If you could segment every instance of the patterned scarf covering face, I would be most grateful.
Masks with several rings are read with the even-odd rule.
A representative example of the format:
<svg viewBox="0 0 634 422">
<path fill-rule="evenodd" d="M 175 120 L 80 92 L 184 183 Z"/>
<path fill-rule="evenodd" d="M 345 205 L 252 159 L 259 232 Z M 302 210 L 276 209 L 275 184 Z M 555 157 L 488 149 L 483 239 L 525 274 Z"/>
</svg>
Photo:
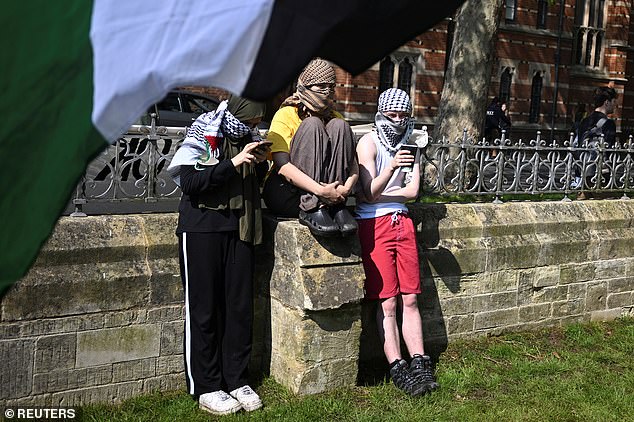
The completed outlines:
<svg viewBox="0 0 634 422">
<path fill-rule="evenodd" d="M 397 88 L 390 88 L 381 94 L 378 101 L 378 111 L 375 116 L 375 129 L 382 145 L 390 152 L 395 153 L 399 149 L 402 144 L 408 140 L 412 133 L 414 128 L 414 122 L 412 118 L 408 117 L 399 121 L 394 121 L 382 113 L 390 111 L 406 112 L 411 114 L 412 110 L 411 102 L 408 94 L 402 90 Z"/>
<path fill-rule="evenodd" d="M 297 88 L 296 92 L 282 103 L 282 106 L 305 106 L 312 114 L 319 115 L 326 115 L 332 108 L 332 98 L 334 94 L 334 85 L 336 80 L 334 68 L 326 61 L 321 59 L 314 59 L 307 65 L 298 78 Z M 327 84 L 327 87 L 321 87 L 316 85 Z"/>
<path fill-rule="evenodd" d="M 203 170 L 218 163 L 222 159 L 230 159 L 239 154 L 247 143 L 261 139 L 257 130 L 252 130 L 238 119 L 231 111 L 238 115 L 243 120 L 250 120 L 264 115 L 265 109 L 264 105 L 236 97 L 231 98 L 220 103 L 218 110 L 200 115 L 188 130 L 184 141 L 167 168 L 176 183 L 180 186 L 180 166 L 193 164 L 196 170 Z M 239 210 L 239 232 L 241 240 L 254 244 L 261 243 L 262 237 L 259 183 L 251 165 L 243 165 L 238 168 L 239 177 L 234 177 L 225 185 L 219 187 L 213 191 L 199 194 L 198 207 L 218 210 L 226 209 Z"/>
</svg>

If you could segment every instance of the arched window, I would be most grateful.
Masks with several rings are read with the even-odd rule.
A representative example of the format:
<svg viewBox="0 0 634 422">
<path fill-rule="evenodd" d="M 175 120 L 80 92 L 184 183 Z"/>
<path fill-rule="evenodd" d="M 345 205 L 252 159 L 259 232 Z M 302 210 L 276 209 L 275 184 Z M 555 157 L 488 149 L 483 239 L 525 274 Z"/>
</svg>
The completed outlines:
<svg viewBox="0 0 634 422">
<path fill-rule="evenodd" d="M 537 123 L 539 120 L 541 101 L 541 93 L 543 81 L 542 77 L 541 72 L 537 72 L 532 80 L 531 99 L 530 104 L 529 119 L 529 123 Z"/>
<path fill-rule="evenodd" d="M 548 1 L 544 0 L 538 0 L 537 11 L 537 28 L 542 29 L 546 28 L 547 15 L 548 9 Z"/>
<path fill-rule="evenodd" d="M 399 66 L 398 81 L 397 87 L 410 94 L 411 86 L 411 82 L 413 67 L 411 63 L 409 58 L 404 58 L 401 62 Z"/>
<path fill-rule="evenodd" d="M 576 7 L 575 30 L 575 56 L 574 63 L 586 66 L 592 68 L 600 68 L 602 65 L 602 58 L 604 50 L 603 43 L 605 36 L 605 0 L 577 0 Z"/>
<path fill-rule="evenodd" d="M 380 63 L 379 76 L 379 95 L 384 91 L 389 88 L 393 87 L 394 73 L 394 64 L 390 56 L 386 56 Z"/>
<path fill-rule="evenodd" d="M 512 77 L 510 68 L 506 67 L 501 75 L 500 80 L 499 94 L 498 96 L 502 104 L 503 103 L 509 103 L 510 95 L 511 83 Z"/>
<path fill-rule="evenodd" d="M 505 0 L 505 17 L 507 22 L 514 22 L 516 17 L 517 4 L 517 0 Z"/>
</svg>

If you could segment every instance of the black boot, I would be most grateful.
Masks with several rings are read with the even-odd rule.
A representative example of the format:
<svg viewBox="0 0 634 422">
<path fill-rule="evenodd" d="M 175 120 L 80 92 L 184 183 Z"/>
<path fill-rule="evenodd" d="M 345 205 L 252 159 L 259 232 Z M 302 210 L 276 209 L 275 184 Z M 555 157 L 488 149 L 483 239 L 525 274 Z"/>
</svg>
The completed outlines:
<svg viewBox="0 0 634 422">
<path fill-rule="evenodd" d="M 307 226 L 313 235 L 327 237 L 339 236 L 339 226 L 333 221 L 326 208 L 318 208 L 313 211 L 307 212 L 300 209 L 299 216 L 299 220 L 300 224 Z"/>
<path fill-rule="evenodd" d="M 347 236 L 355 234 L 357 232 L 358 226 L 357 222 L 344 205 L 339 206 L 331 207 L 330 212 L 336 225 L 343 236 Z"/>
<path fill-rule="evenodd" d="M 424 385 L 418 382 L 417 378 L 410 373 L 409 367 L 406 361 L 401 359 L 394 362 L 390 369 L 390 375 L 395 386 L 412 396 L 416 396 L 427 393 Z"/>
<path fill-rule="evenodd" d="M 440 387 L 434 376 L 431 359 L 429 356 L 416 354 L 412 359 L 409 369 L 411 374 L 417 379 L 419 383 L 425 386 L 426 391 L 432 392 Z"/>
</svg>

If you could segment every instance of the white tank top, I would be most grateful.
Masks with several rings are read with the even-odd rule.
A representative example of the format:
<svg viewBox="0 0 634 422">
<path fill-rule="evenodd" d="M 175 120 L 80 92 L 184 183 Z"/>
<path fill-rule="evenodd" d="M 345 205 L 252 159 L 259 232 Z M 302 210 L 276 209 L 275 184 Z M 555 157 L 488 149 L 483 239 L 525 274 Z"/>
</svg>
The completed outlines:
<svg viewBox="0 0 634 422">
<path fill-rule="evenodd" d="M 363 219 L 380 217 L 388 214 L 392 214 L 398 212 L 407 212 L 408 210 L 404 204 L 397 202 L 379 202 L 375 203 L 357 202 L 355 212 L 357 219 Z M 380 142 L 376 133 L 373 131 L 370 133 L 375 144 L 377 153 L 375 158 L 376 176 L 387 167 L 388 167 L 395 154 L 387 150 Z M 403 187 L 405 177 L 407 173 L 403 172 L 401 166 L 394 171 L 383 192 L 383 193 Z"/>
</svg>

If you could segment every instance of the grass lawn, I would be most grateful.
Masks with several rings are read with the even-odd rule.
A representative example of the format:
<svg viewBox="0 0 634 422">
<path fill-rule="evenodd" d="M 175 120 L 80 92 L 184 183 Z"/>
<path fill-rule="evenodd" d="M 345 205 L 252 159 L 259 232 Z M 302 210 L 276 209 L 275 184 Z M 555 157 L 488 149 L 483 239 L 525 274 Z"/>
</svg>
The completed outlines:
<svg viewBox="0 0 634 422">
<path fill-rule="evenodd" d="M 627 318 L 607 323 L 580 324 L 538 331 L 463 341 L 451 342 L 447 351 L 441 355 L 436 374 L 442 389 L 431 395 L 415 398 L 406 396 L 389 383 L 341 389 L 332 392 L 306 397 L 297 397 L 270 379 L 264 379 L 260 385 L 254 386 L 266 405 L 261 411 L 218 417 L 202 412 L 184 391 L 156 394 L 127 401 L 118 406 L 88 406 L 81 409 L 82 421 L 207 421 L 212 420 L 235 421 L 427 421 L 634 421 L 634 319 Z"/>
</svg>

